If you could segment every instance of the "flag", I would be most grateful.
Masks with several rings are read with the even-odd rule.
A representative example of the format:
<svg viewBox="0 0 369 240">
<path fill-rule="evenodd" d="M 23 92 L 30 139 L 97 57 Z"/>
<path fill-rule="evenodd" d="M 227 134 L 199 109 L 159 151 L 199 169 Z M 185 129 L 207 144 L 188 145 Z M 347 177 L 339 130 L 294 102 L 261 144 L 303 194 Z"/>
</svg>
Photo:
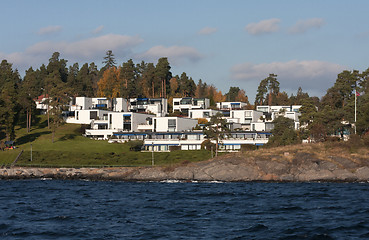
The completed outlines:
<svg viewBox="0 0 369 240">
<path fill-rule="evenodd" d="M 360 96 L 360 92 L 354 91 L 356 92 L 356 96 Z"/>
</svg>

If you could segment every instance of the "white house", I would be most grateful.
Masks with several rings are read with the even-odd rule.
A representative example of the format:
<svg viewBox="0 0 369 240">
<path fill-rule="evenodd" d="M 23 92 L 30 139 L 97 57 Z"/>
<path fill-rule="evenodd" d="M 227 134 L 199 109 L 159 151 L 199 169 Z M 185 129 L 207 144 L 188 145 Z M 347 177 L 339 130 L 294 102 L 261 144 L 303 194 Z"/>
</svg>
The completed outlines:
<svg viewBox="0 0 369 240">
<path fill-rule="evenodd" d="M 187 115 L 190 109 L 206 109 L 210 107 L 210 100 L 206 98 L 199 98 L 185 97 L 183 98 L 173 98 L 173 113 L 174 111 L 178 111 L 182 112 Z"/>
<path fill-rule="evenodd" d="M 159 117 L 163 117 L 167 115 L 168 113 L 168 104 L 167 99 L 163 98 L 131 98 L 130 101 L 129 107 L 129 111 L 133 112 L 150 113 L 154 114 Z"/>
<path fill-rule="evenodd" d="M 190 118 L 197 119 L 202 118 L 206 118 L 209 122 L 209 119 L 213 116 L 214 116 L 218 113 L 222 113 L 222 111 L 211 109 L 192 109 L 188 111 L 190 112 L 189 113 L 188 117 Z"/>
<path fill-rule="evenodd" d="M 216 104 L 218 109 L 227 110 L 238 109 L 242 109 L 247 106 L 247 104 L 243 102 L 219 102 L 217 103 Z"/>
<path fill-rule="evenodd" d="M 90 109 L 88 110 L 78 110 L 74 111 L 74 116 L 68 117 L 66 120 L 67 123 L 82 124 L 92 124 L 90 123 L 94 120 L 103 120 L 107 121 L 108 119 L 108 113 L 111 111 L 96 109 Z"/>
<path fill-rule="evenodd" d="M 153 132 L 175 132 L 186 131 L 190 131 L 198 124 L 198 120 L 194 119 L 177 117 L 154 117 L 153 120 Z"/>
<path fill-rule="evenodd" d="M 153 115 L 141 113 L 125 112 L 110 112 L 108 115 L 108 129 L 110 129 L 116 131 L 126 131 L 131 132 L 138 131 L 138 125 L 146 123 L 146 122 L 148 118 L 152 118 L 155 116 Z"/>
<path fill-rule="evenodd" d="M 78 110 L 99 109 L 103 109 L 107 110 L 111 109 L 114 111 L 120 112 L 124 112 L 128 110 L 127 107 L 127 100 L 123 98 L 116 98 L 110 99 L 103 97 L 94 98 L 84 97 L 76 97 L 75 100 L 75 105 L 71 106 L 70 111 Z"/>
<path fill-rule="evenodd" d="M 290 106 L 257 106 L 256 109 L 257 111 L 270 113 L 275 112 L 289 111 L 298 112 L 302 105 L 292 105 Z"/>
<path fill-rule="evenodd" d="M 252 110 L 231 110 L 230 113 L 230 119 L 238 119 L 237 123 L 238 123 L 242 124 L 244 129 L 246 130 L 250 130 L 250 125 L 253 121 L 254 122 L 262 121 L 259 119 L 263 116 L 263 112 Z"/>
</svg>

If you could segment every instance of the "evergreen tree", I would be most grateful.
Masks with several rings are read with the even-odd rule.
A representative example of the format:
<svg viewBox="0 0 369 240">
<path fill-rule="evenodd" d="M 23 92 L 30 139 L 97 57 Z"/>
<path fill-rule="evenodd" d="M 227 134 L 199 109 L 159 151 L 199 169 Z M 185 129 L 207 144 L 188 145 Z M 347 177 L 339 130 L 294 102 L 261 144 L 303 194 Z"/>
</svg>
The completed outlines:
<svg viewBox="0 0 369 240">
<path fill-rule="evenodd" d="M 114 67 L 116 67 L 116 62 L 114 57 L 114 53 L 113 55 L 112 50 L 108 50 L 106 53 L 106 56 L 104 57 L 104 61 L 102 62 L 104 65 L 102 69 L 102 73 L 103 72 L 108 69 Z"/>
</svg>

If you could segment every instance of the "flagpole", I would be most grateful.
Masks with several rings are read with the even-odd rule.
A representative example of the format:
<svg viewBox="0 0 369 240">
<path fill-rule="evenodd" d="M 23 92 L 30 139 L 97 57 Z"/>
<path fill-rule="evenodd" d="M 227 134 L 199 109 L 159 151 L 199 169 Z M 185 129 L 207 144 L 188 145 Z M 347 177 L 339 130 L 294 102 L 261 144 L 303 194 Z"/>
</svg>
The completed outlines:
<svg viewBox="0 0 369 240">
<path fill-rule="evenodd" d="M 354 123 L 355 121 L 354 129 L 355 135 L 356 133 L 356 128 L 357 114 L 357 92 L 355 87 L 355 112 Z"/>
</svg>

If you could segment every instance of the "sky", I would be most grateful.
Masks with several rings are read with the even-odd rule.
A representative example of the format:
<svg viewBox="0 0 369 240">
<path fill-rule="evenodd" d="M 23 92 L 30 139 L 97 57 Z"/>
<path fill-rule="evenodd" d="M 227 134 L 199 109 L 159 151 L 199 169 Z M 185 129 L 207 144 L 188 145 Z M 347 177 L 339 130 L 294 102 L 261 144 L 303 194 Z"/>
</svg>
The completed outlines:
<svg viewBox="0 0 369 240">
<path fill-rule="evenodd" d="M 289 95 L 295 94 L 300 87 L 311 96 L 323 96 L 334 83 L 338 74 L 344 70 L 355 70 L 363 71 L 369 68 L 369 13 L 369 0 L 278 0 L 252 0 L 140 0 L 77 0 L 58 1 L 40 0 L 1 0 L 0 29 L 0 60 L 5 59 L 18 69 L 22 77 L 29 67 L 38 68 L 43 64 L 47 65 L 53 52 L 60 52 L 60 58 L 68 60 L 69 66 L 78 62 L 80 67 L 85 63 L 95 62 L 101 68 L 106 51 L 112 50 L 118 66 L 130 59 L 137 63 L 143 61 L 156 63 L 160 57 L 168 57 L 173 75 L 180 75 L 184 72 L 197 83 L 199 79 L 216 87 L 224 93 L 228 92 L 230 87 L 238 87 L 245 90 L 251 103 L 255 97 L 259 83 L 271 73 L 276 74 L 282 91 L 286 91 Z"/>
</svg>

